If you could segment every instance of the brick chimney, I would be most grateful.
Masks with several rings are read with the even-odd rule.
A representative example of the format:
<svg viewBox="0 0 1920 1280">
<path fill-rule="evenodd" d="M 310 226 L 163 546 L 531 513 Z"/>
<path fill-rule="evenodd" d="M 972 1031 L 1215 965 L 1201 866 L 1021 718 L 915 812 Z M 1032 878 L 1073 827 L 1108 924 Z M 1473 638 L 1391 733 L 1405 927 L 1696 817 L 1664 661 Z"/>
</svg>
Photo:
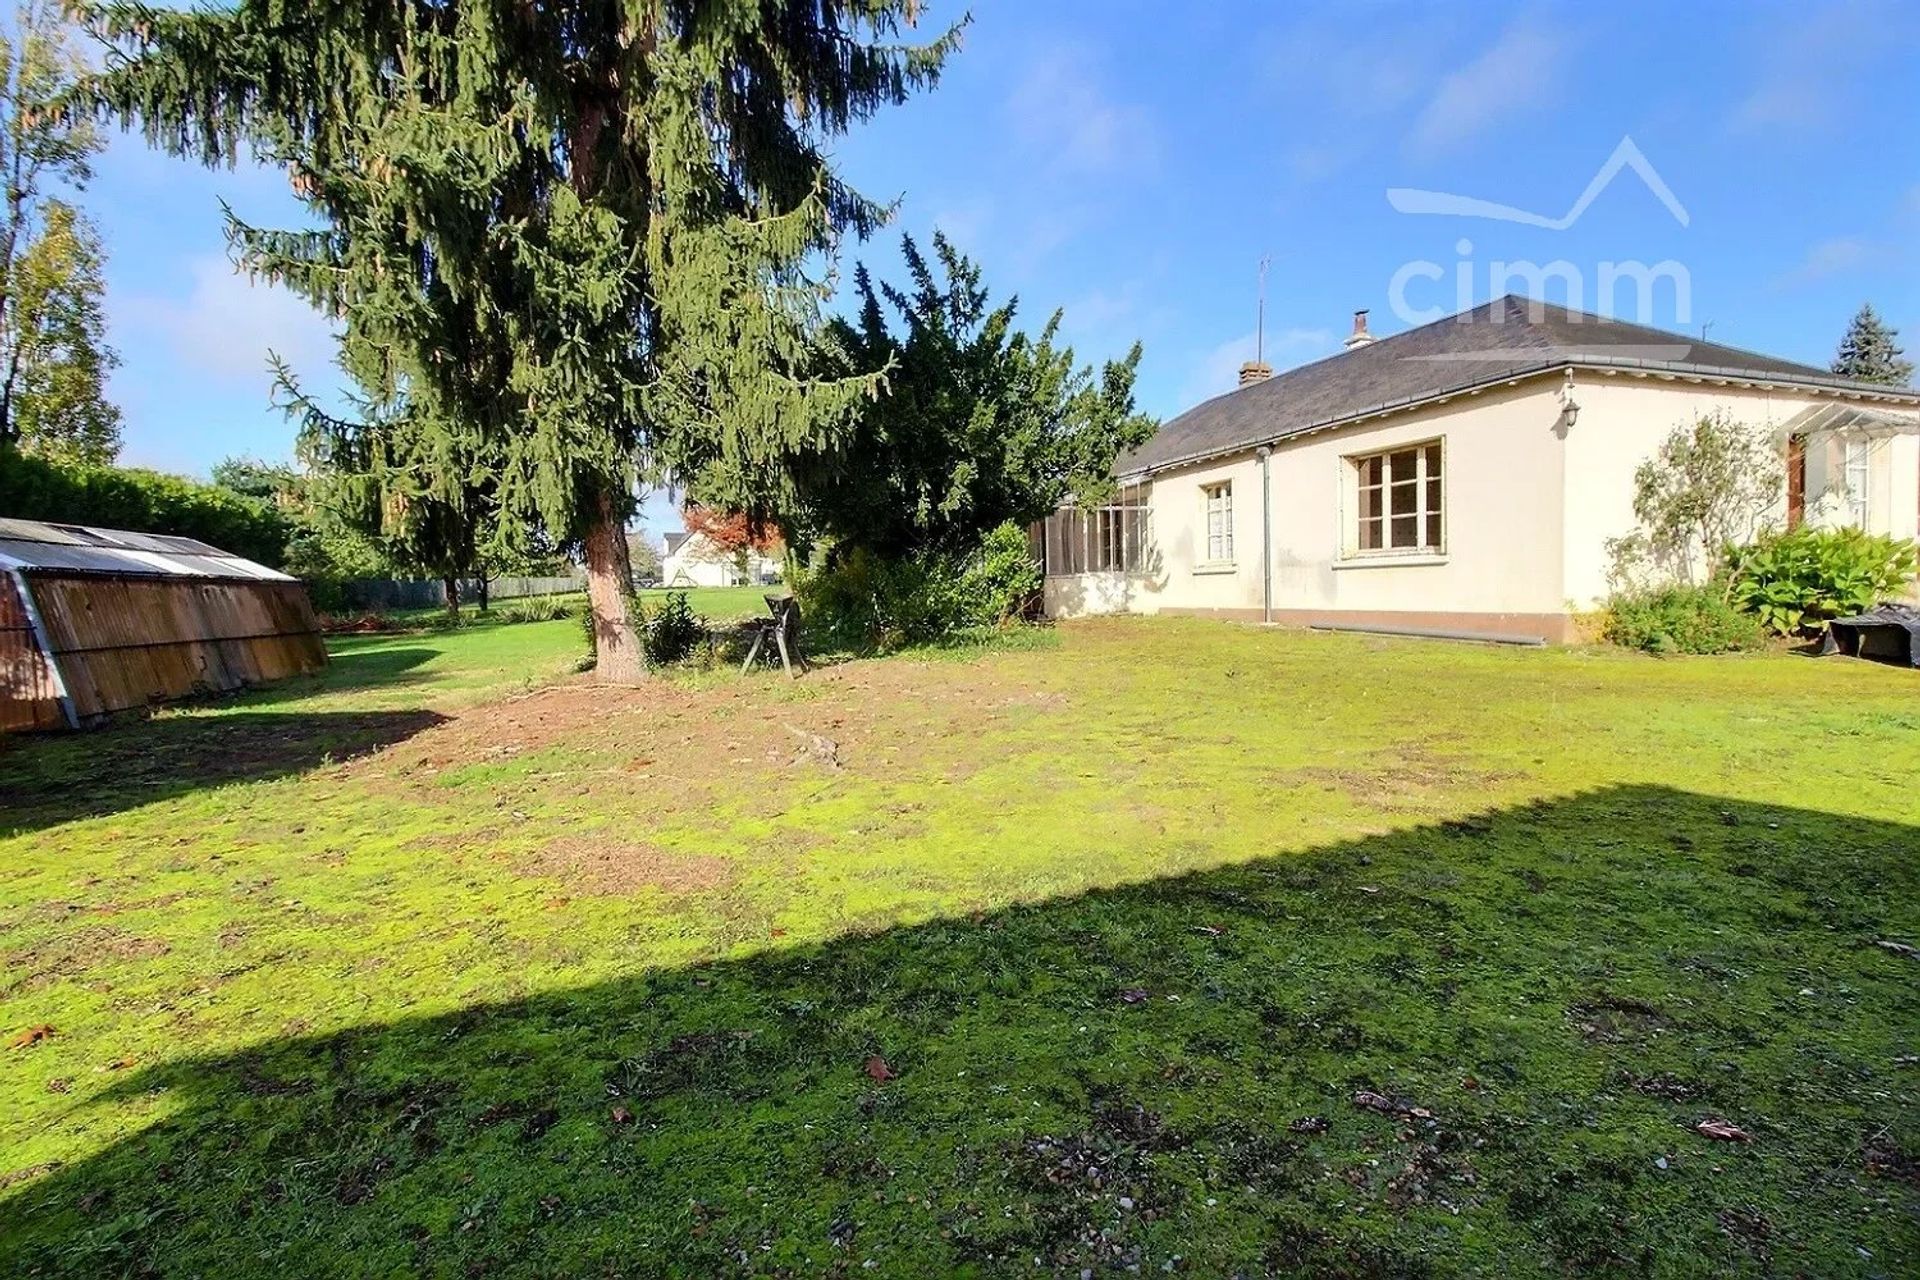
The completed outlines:
<svg viewBox="0 0 1920 1280">
<path fill-rule="evenodd" d="M 1371 344 L 1376 340 L 1368 331 L 1367 325 L 1368 309 L 1361 309 L 1354 312 L 1352 333 L 1344 341 L 1343 345 L 1346 350 L 1351 351 Z"/>
<path fill-rule="evenodd" d="M 1273 371 L 1270 365 L 1262 361 L 1248 361 L 1240 367 L 1238 381 L 1239 387 L 1245 387 L 1272 377 Z"/>
</svg>

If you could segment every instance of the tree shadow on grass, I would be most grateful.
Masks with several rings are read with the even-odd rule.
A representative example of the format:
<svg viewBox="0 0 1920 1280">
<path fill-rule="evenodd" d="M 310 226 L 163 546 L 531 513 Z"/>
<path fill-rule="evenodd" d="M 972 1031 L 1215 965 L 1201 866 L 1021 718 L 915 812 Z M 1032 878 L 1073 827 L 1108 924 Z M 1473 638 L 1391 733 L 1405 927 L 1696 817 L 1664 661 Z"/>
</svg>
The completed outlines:
<svg viewBox="0 0 1920 1280">
<path fill-rule="evenodd" d="M 103 1125 L 117 1106 L 151 1107 L 151 1129 L 21 1183 L 0 1200 L 0 1270 L 16 1275 L 491 1275 L 1100 1273 L 1419 1275 L 1463 1271 L 1905 1271 L 1920 1257 L 1920 1123 L 1909 1055 L 1920 1020 L 1919 961 L 1879 944 L 1917 926 L 1916 828 L 1629 786 L 1197 874 L 751 956 L 143 1069 L 74 1106 Z M 1732 1120 L 1753 1142 L 1714 1142 L 1693 1130 L 1706 1117 Z M 59 1054 L 58 1038 L 21 1053 Z"/>
<path fill-rule="evenodd" d="M 178 715 L 120 722 L 96 731 L 0 740 L 0 836 L 14 835 L 69 821 L 108 814 L 216 786 L 296 774 L 326 763 L 336 763 L 398 743 L 447 719 L 429 710 L 358 712 L 305 712 L 239 711 L 214 715 Z"/>
<path fill-rule="evenodd" d="M 420 682 L 415 669 L 441 655 L 442 650 L 425 646 L 393 646 L 377 636 L 372 644 L 364 646 L 355 643 L 359 637 L 333 638 L 329 642 L 329 661 L 327 667 L 311 675 L 296 677 L 240 694 L 248 706 L 269 706 L 323 694 L 345 693 Z"/>
</svg>

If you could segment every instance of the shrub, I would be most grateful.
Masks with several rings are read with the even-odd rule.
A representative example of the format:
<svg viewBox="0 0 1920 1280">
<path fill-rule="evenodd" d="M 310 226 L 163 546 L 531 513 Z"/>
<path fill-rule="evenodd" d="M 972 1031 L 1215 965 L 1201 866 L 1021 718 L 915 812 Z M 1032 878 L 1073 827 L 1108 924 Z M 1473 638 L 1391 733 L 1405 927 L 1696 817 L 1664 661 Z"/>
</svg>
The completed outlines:
<svg viewBox="0 0 1920 1280">
<path fill-rule="evenodd" d="M 1656 454 L 1635 469 L 1633 511 L 1639 527 L 1625 538 L 1609 540 L 1616 580 L 1630 585 L 1673 580 L 1693 582 L 1722 576 L 1728 547 L 1751 536 L 1766 518 L 1785 480 L 1779 453 L 1767 432 L 1715 411 L 1673 429 Z"/>
<path fill-rule="evenodd" d="M 1788 532 L 1763 535 L 1751 544 L 1731 550 L 1732 599 L 1775 632 L 1785 634 L 1822 632 L 1832 618 L 1856 613 L 1902 593 L 1915 571 L 1915 545 L 1888 537 L 1869 535 L 1855 528 L 1815 529 L 1804 525 Z"/>
<path fill-rule="evenodd" d="M 493 611 L 497 618 L 503 623 L 521 623 L 563 620 L 574 616 L 574 605 L 563 598 L 555 596 L 539 596 L 517 599 L 506 602 Z"/>
<path fill-rule="evenodd" d="M 685 592 L 675 592 L 667 596 L 651 617 L 639 622 L 643 652 L 649 666 L 671 666 L 687 661 L 701 646 L 707 634 L 704 620 L 693 614 Z M 638 610 L 638 600 L 631 606 Z"/>
<path fill-rule="evenodd" d="M 1617 593 L 1609 599 L 1602 624 L 1602 638 L 1612 643 L 1659 655 L 1682 654 L 1710 655 L 1755 649 L 1766 644 L 1766 632 L 1757 619 L 1739 609 L 1729 600 L 1723 584 L 1702 586 L 1680 585 Z"/>
<path fill-rule="evenodd" d="M 705 620 L 692 612 L 685 592 L 676 592 L 667 596 L 650 616 L 638 595 L 629 595 L 627 602 L 629 617 L 637 633 L 646 662 L 653 667 L 677 665 L 691 659 L 704 645 L 708 635 Z M 584 669 L 592 669 L 591 653 L 596 649 L 593 611 L 590 602 L 580 608 L 578 616 L 583 638 L 590 651 Z M 558 617 L 572 616 L 572 610 L 567 607 Z"/>
<path fill-rule="evenodd" d="M 1040 589 L 1041 579 L 1022 529 L 1010 523 L 994 528 L 970 555 L 929 552 L 889 559 L 864 548 L 853 549 L 828 567 L 802 575 L 795 585 L 809 632 L 820 648 L 883 651 L 941 642 L 962 634 L 999 626 L 1025 615 Z"/>
<path fill-rule="evenodd" d="M 971 611 L 976 624 L 1000 625 L 1028 615 L 1037 601 L 1044 581 L 1024 529 L 1009 521 L 988 532 L 977 555 L 971 559 L 961 584 L 965 608 Z"/>
<path fill-rule="evenodd" d="M 62 463 L 0 446 L 0 516 L 190 537 L 274 568 L 282 566 L 291 529 L 286 518 L 270 504 L 220 487 L 154 471 Z"/>
</svg>

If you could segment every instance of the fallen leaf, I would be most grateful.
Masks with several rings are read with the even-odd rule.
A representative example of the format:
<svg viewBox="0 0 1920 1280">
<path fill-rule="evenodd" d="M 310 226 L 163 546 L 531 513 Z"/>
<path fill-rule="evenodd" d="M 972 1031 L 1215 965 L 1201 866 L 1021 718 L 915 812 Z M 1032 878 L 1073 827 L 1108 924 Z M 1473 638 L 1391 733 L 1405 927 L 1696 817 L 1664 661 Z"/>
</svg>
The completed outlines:
<svg viewBox="0 0 1920 1280">
<path fill-rule="evenodd" d="M 1202 935 L 1215 937 L 1223 935 L 1226 931 L 1224 927 L 1210 924 L 1205 924 L 1192 927 L 1193 931 Z"/>
<path fill-rule="evenodd" d="M 1146 1002 L 1150 997 L 1149 993 L 1143 988 L 1126 988 L 1119 993 L 1119 998 L 1124 1002 L 1130 1004 L 1138 1004 Z"/>
<path fill-rule="evenodd" d="M 39 1024 L 22 1031 L 13 1038 L 10 1043 L 11 1047 L 18 1048 L 28 1047 L 50 1038 L 56 1034 L 55 1029 L 51 1024 Z"/>
<path fill-rule="evenodd" d="M 1753 1140 L 1751 1135 L 1729 1122 L 1716 1119 L 1708 1119 L 1702 1121 L 1695 1126 L 1696 1131 L 1708 1137 L 1724 1141 L 1749 1142 Z"/>
<path fill-rule="evenodd" d="M 1324 1117 L 1315 1115 L 1297 1119 L 1289 1125 L 1289 1131 L 1296 1134 L 1316 1134 L 1326 1132 L 1329 1127 L 1329 1121 Z"/>
<path fill-rule="evenodd" d="M 1906 956 L 1920 956 L 1920 949 L 1912 945 L 1892 940 L 1876 940 L 1875 945 L 1894 954 Z"/>
<path fill-rule="evenodd" d="M 896 1074 L 881 1056 L 876 1054 L 868 1057 L 865 1061 L 864 1068 L 867 1075 L 876 1082 L 884 1083 L 895 1078 Z"/>
<path fill-rule="evenodd" d="M 125 1056 L 107 1063 L 106 1070 L 115 1071 L 129 1069 L 135 1065 L 137 1059 L 131 1056 Z"/>
<path fill-rule="evenodd" d="M 615 1105 L 611 1111 L 611 1119 L 616 1124 L 628 1124 L 632 1119 L 632 1113 L 623 1105 Z"/>
</svg>

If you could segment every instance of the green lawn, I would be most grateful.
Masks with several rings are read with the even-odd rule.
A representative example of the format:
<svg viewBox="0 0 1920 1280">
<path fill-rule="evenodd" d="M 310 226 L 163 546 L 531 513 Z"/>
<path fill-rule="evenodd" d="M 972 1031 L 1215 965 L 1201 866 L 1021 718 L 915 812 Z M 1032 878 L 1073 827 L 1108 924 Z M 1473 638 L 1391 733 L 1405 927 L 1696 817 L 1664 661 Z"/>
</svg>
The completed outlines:
<svg viewBox="0 0 1920 1280">
<path fill-rule="evenodd" d="M 0 1048 L 0 1275 L 1127 1274 L 1763 1273 L 1891 1276 L 1920 1270 L 1920 958 L 1885 944 L 1920 945 L 1920 673 L 1784 655 L 1665 662 L 1608 652 L 1499 650 L 1162 620 L 1064 626 L 1051 645 L 835 665 L 800 681 L 717 673 L 629 693 L 564 680 L 581 643 L 575 621 L 342 640 L 324 677 L 91 735 L 0 745 L 0 1031 L 32 1043 Z M 1715 1141 L 1694 1129 L 1726 1120 L 1752 1141 Z"/>
</svg>

